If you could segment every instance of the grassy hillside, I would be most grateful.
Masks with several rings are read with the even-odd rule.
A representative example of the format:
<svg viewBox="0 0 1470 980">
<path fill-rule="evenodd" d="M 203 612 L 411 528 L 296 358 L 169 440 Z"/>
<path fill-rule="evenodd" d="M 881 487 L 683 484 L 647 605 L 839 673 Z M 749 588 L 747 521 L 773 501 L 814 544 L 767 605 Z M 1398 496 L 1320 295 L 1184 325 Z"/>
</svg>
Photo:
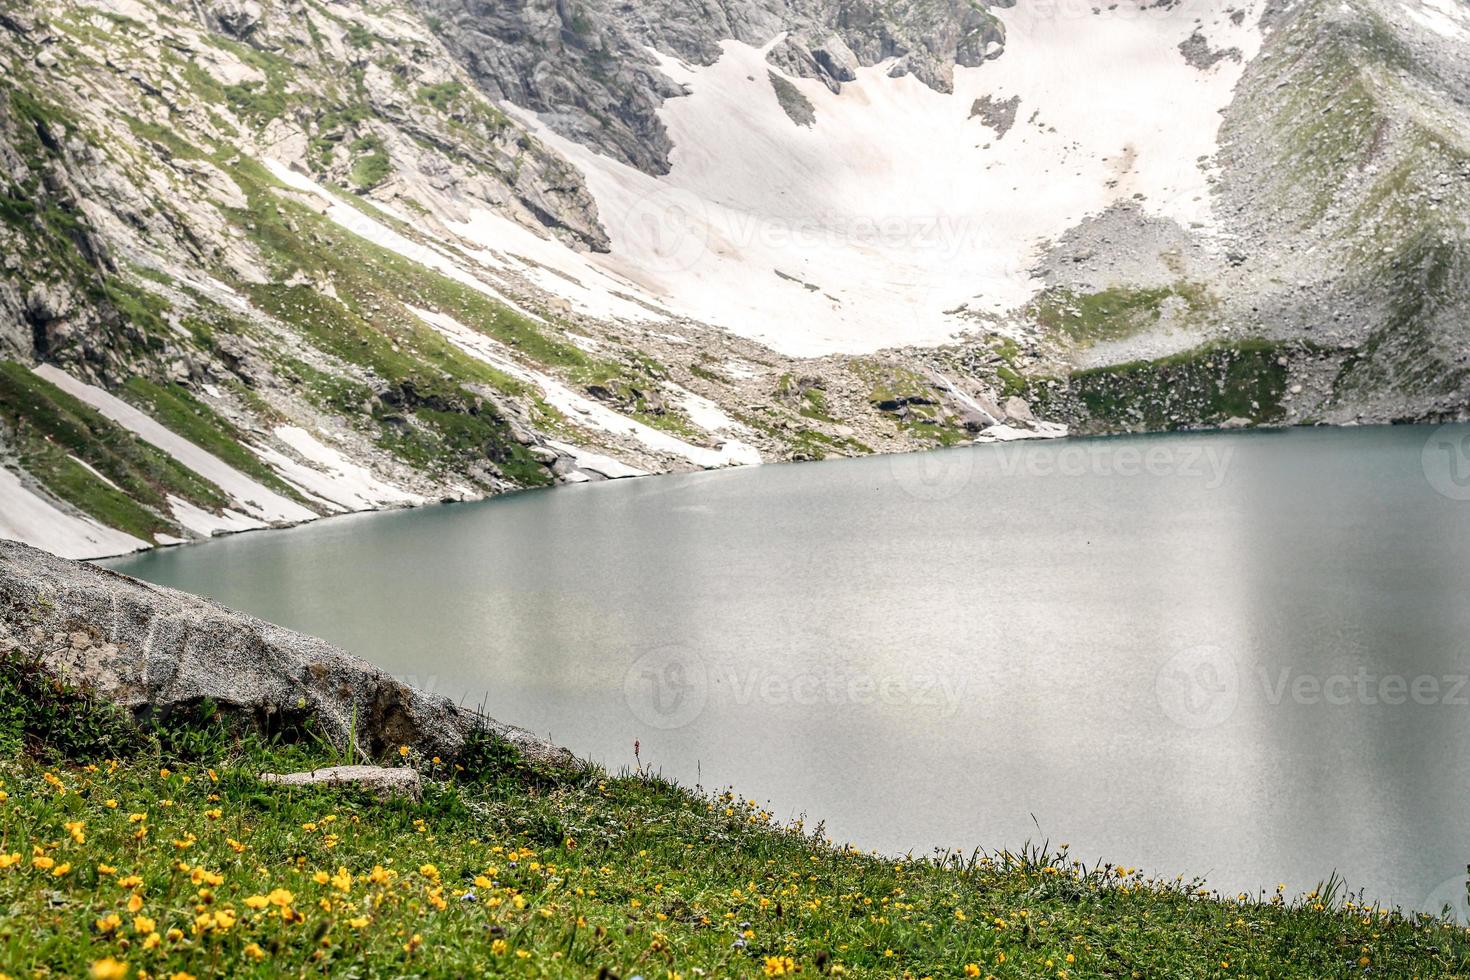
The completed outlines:
<svg viewBox="0 0 1470 980">
<path fill-rule="evenodd" d="M 138 732 L 109 706 L 36 677 L 28 665 L 5 659 L 0 667 L 0 971 L 9 976 L 180 977 L 226 975 L 655 977 L 823 975 L 861 977 L 1065 977 L 1457 975 L 1470 969 L 1470 939 L 1461 927 L 1339 903 L 1329 890 L 1308 896 L 1220 897 L 1184 880 L 1153 880 L 1128 867 L 1085 867 L 1058 851 L 884 859 L 832 845 L 817 826 L 779 825 L 755 801 L 684 790 L 646 774 L 545 771 L 523 764 L 504 743 L 479 739 L 456 761 L 394 756 L 433 777 L 421 802 L 384 802 L 347 790 L 288 790 L 260 784 L 257 772 L 302 769 L 338 761 L 338 751 L 301 731 L 269 740 L 233 731 L 207 710 Z"/>
</svg>

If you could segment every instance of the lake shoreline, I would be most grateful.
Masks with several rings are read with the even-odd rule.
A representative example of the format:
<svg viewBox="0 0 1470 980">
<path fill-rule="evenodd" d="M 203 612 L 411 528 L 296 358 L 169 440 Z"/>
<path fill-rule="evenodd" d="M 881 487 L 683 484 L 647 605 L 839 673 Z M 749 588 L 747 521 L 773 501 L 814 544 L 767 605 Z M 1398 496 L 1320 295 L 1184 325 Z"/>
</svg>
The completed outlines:
<svg viewBox="0 0 1470 980">
<path fill-rule="evenodd" d="M 1073 434 L 1040 436 L 1002 441 L 976 441 L 965 445 L 875 453 L 837 459 L 811 460 L 779 460 L 757 464 L 741 464 L 698 470 L 671 470 L 614 476 L 592 483 L 608 483 L 687 475 L 691 473 L 737 471 L 754 467 L 799 466 L 820 463 L 841 463 L 849 460 L 934 454 L 997 445 L 1014 445 L 1039 441 L 1077 443 L 1185 434 L 1239 434 L 1247 432 L 1278 433 L 1304 429 L 1334 429 L 1383 428 L 1438 424 L 1425 421 L 1391 421 L 1347 424 L 1263 424 L 1240 428 L 1230 428 L 1218 426 L 1162 431 Z M 321 515 L 312 519 L 233 530 L 221 530 L 204 539 L 163 542 L 129 551 L 94 555 L 77 559 L 101 564 L 147 553 L 206 545 L 217 540 L 265 532 L 288 530 L 318 524 L 338 518 L 468 504 L 524 494 L 551 491 L 585 484 L 571 483 L 542 487 L 529 487 L 465 498 L 426 499 L 421 502 L 396 503 Z"/>
</svg>

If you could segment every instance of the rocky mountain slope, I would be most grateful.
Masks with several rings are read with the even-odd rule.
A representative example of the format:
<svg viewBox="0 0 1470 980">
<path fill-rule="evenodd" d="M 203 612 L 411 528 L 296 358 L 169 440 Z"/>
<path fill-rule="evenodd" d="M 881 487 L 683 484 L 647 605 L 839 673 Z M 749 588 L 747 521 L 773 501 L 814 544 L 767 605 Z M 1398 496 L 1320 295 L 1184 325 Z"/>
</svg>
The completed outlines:
<svg viewBox="0 0 1470 980">
<path fill-rule="evenodd" d="M 659 471 L 902 450 L 972 441 L 1193 425 L 1374 421 L 1463 415 L 1467 401 L 1467 218 L 1470 193 L 1470 14 L 1459 0 L 1304 0 L 1286 5 L 1200 0 L 1144 5 L 808 0 L 481 3 L 476 0 L 395 0 L 367 5 L 319 0 L 46 0 L 0 13 L 0 533 L 70 556 L 91 556 L 349 511 Z"/>
</svg>

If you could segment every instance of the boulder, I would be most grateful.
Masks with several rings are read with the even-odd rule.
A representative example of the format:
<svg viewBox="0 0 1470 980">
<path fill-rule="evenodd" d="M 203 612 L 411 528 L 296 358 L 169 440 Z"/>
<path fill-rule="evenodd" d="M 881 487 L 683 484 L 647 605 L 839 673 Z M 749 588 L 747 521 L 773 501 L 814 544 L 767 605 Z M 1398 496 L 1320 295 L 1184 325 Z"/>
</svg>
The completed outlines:
<svg viewBox="0 0 1470 980">
<path fill-rule="evenodd" d="M 405 797 L 416 800 L 421 797 L 422 783 L 418 772 L 409 768 L 392 768 L 362 765 L 346 765 L 286 774 L 264 773 L 259 777 L 265 782 L 291 787 L 316 786 L 357 788 L 386 799 L 397 797 Z"/>
<path fill-rule="evenodd" d="M 1003 406 L 1005 415 L 1013 421 L 1030 422 L 1035 420 L 1030 407 L 1026 401 L 1020 397 L 1014 395 L 1007 398 Z"/>
<path fill-rule="evenodd" d="M 496 721 L 441 696 L 420 692 L 320 639 L 291 631 L 198 597 L 146 583 L 88 564 L 65 560 L 12 541 L 0 540 L 0 633 L 51 676 L 92 689 L 141 718 L 190 711 L 207 699 L 224 714 L 267 731 L 298 729 L 309 717 L 334 745 L 354 745 L 365 762 L 406 745 L 426 756 L 454 757 L 472 733 L 487 729 L 515 745 L 527 760 L 561 766 L 577 765 L 572 754 L 525 730 Z"/>
<path fill-rule="evenodd" d="M 860 65 L 859 60 L 847 43 L 838 35 L 832 34 L 823 42 L 811 50 L 811 57 L 826 77 L 837 83 L 854 81 L 857 77 L 857 69 Z"/>
<path fill-rule="evenodd" d="M 211 12 L 216 23 L 221 30 L 241 40 L 245 39 L 258 28 L 264 15 L 261 5 L 253 0 L 223 0 L 214 5 Z"/>
</svg>

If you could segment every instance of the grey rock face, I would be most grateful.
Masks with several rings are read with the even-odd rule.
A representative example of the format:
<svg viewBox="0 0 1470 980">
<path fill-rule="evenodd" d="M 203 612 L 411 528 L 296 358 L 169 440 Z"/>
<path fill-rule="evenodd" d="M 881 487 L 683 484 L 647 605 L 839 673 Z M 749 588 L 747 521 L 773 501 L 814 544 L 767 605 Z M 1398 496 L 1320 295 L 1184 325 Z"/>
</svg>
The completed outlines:
<svg viewBox="0 0 1470 980">
<path fill-rule="evenodd" d="M 316 786 L 357 788 L 377 795 L 382 798 L 405 797 L 418 800 L 422 792 L 422 782 L 418 773 L 413 769 L 355 765 L 347 765 L 287 774 L 263 773 L 260 778 L 265 782 L 288 787 L 305 787 Z"/>
<path fill-rule="evenodd" d="M 894 59 L 893 74 L 910 74 L 939 91 L 952 91 L 954 65 L 976 66 L 999 53 L 1005 37 L 1002 25 L 979 4 L 961 0 L 737 0 L 712 6 L 688 0 L 661 0 L 637 5 L 598 0 L 573 5 L 546 0 L 494 3 L 483 0 L 413 0 L 443 42 L 488 93 L 537 112 L 559 133 L 654 175 L 668 172 L 670 141 L 656 113 L 665 99 L 680 96 L 683 90 L 660 72 L 648 46 L 702 66 L 718 60 L 721 40 L 766 45 L 785 35 L 768 56 L 772 64 L 789 74 L 820 79 L 834 91 L 854 78 L 857 67 Z"/>
<path fill-rule="evenodd" d="M 810 127 L 815 122 L 815 109 L 811 102 L 788 80 L 773 72 L 768 72 L 769 80 L 784 111 L 797 125 Z"/>
<path fill-rule="evenodd" d="M 209 699 L 225 713 L 269 731 L 292 727 L 313 716 L 329 738 L 341 745 L 354 744 L 366 759 L 406 745 L 426 755 L 454 756 L 471 732 L 483 726 L 509 740 L 530 760 L 562 765 L 574 764 L 571 754 L 522 729 L 498 723 L 444 698 L 417 691 L 324 641 L 300 634 L 187 594 L 147 584 L 88 564 L 67 561 L 17 543 L 0 539 L 0 645 L 23 651 L 51 674 L 72 683 L 85 684 L 139 716 L 187 710 Z"/>
<path fill-rule="evenodd" d="M 239 39 L 247 39 L 259 25 L 263 17 L 264 12 L 260 5 L 252 0 L 222 0 L 211 7 L 210 13 L 218 28 Z"/>
</svg>

